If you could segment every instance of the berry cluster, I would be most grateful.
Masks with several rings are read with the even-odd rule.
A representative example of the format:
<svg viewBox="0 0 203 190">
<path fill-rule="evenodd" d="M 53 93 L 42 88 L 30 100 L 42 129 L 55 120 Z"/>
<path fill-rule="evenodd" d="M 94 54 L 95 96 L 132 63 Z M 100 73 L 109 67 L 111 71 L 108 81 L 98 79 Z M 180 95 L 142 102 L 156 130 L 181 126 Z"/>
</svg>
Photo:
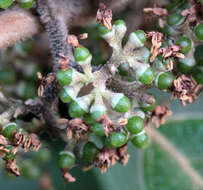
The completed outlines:
<svg viewBox="0 0 203 190">
<path fill-rule="evenodd" d="M 27 9 L 31 9 L 29 8 L 33 7 L 34 3 L 34 0 L 17 0 L 17 2 L 21 8 Z M 16 0 L 0 0 L 0 8 L 5 9 L 6 9 L 11 6 L 14 2 Z"/>
</svg>

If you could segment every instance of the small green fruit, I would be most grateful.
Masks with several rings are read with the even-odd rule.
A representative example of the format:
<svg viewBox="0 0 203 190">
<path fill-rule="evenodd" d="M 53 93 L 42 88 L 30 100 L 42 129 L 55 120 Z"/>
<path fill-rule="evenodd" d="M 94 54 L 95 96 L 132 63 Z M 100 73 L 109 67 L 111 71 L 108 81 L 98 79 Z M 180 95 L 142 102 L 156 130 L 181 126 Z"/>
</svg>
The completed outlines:
<svg viewBox="0 0 203 190">
<path fill-rule="evenodd" d="M 184 17 L 181 15 L 177 13 L 172 14 L 170 15 L 168 20 L 169 24 L 173 26 L 174 25 L 180 25 L 183 21 Z"/>
<path fill-rule="evenodd" d="M 146 111 L 152 112 L 155 108 L 157 104 L 156 98 L 154 96 L 154 101 L 151 105 L 149 104 L 145 104 L 147 103 L 142 104 L 141 107 L 143 111 L 148 112 Z"/>
<path fill-rule="evenodd" d="M 18 128 L 17 124 L 12 122 L 13 123 L 9 123 L 3 126 L 2 132 L 3 136 L 5 136 L 7 138 L 11 141 L 13 140 L 13 135 L 17 132 L 19 132 L 19 126 Z"/>
<path fill-rule="evenodd" d="M 90 161 L 94 159 L 96 157 L 98 150 L 96 146 L 93 142 L 88 142 L 84 145 L 83 150 L 83 159 Z"/>
<path fill-rule="evenodd" d="M 117 112 L 124 113 L 128 111 L 130 109 L 131 105 L 130 100 L 129 101 L 128 97 L 125 96 L 121 93 L 117 93 L 119 94 L 115 94 L 112 99 L 111 101 L 111 105 L 114 111 L 115 110 Z"/>
<path fill-rule="evenodd" d="M 69 115 L 73 118 L 77 118 L 82 116 L 87 112 L 75 101 L 71 103 L 69 107 Z"/>
<path fill-rule="evenodd" d="M 28 9 L 32 8 L 34 4 L 34 0 L 17 0 L 21 8 Z"/>
<path fill-rule="evenodd" d="M 103 105 L 99 105 L 93 104 L 95 105 L 91 106 L 90 112 L 93 119 L 93 120 L 98 121 L 96 120 L 100 119 L 100 117 L 107 113 L 107 108 Z"/>
<path fill-rule="evenodd" d="M 63 151 L 59 153 L 58 158 L 58 164 L 59 168 L 63 170 L 71 168 L 75 163 L 75 157 L 73 153 L 69 151 Z"/>
<path fill-rule="evenodd" d="M 194 33 L 197 39 L 199 40 L 203 40 L 203 24 L 201 23 L 199 24 L 198 24 L 195 26 Z"/>
<path fill-rule="evenodd" d="M 14 0 L 0 0 L 0 8 L 1 8 L 5 9 L 9 7 L 13 4 Z"/>
<path fill-rule="evenodd" d="M 125 62 L 123 62 L 123 64 L 122 62 L 118 68 L 119 74 L 123 76 L 127 76 L 129 71 L 130 67 L 129 63 Z"/>
<path fill-rule="evenodd" d="M 137 69 L 136 74 L 136 78 L 141 82 L 144 84 L 150 84 L 154 81 L 155 77 L 155 74 L 153 69 L 147 64 L 143 64 L 142 66 Z"/>
<path fill-rule="evenodd" d="M 165 90 L 169 88 L 172 84 L 175 78 L 174 77 L 171 73 L 161 73 L 157 76 L 156 81 L 156 83 L 157 87 L 161 90 Z"/>
<path fill-rule="evenodd" d="M 25 178 L 32 179 L 30 180 L 36 179 L 40 177 L 40 171 L 38 167 L 34 164 L 32 160 L 26 160 L 24 161 L 23 161 L 21 169 L 22 174 Z"/>
<path fill-rule="evenodd" d="M 101 23 L 98 27 L 98 31 L 101 36 L 103 36 L 110 32 L 112 32 L 102 24 Z"/>
<path fill-rule="evenodd" d="M 35 153 L 35 159 L 38 163 L 47 162 L 51 159 L 51 153 L 49 149 L 47 148 L 43 148 L 39 150 Z"/>
<path fill-rule="evenodd" d="M 87 58 L 91 58 L 91 55 L 88 49 L 82 46 L 78 46 L 80 47 L 75 48 L 74 53 L 75 60 L 80 64 L 82 64 L 87 63 L 85 62 L 89 59 Z"/>
<path fill-rule="evenodd" d="M 129 120 L 128 118 L 128 122 L 126 126 L 127 130 L 132 134 L 136 134 L 140 132 L 144 129 L 144 121 L 141 117 L 137 116 L 135 116 L 131 117 Z"/>
<path fill-rule="evenodd" d="M 110 134 L 110 142 L 113 147 L 120 147 L 124 145 L 124 143 L 125 145 L 128 139 L 127 136 L 124 132 L 118 133 L 120 132 L 114 132 Z"/>
<path fill-rule="evenodd" d="M 144 130 L 143 131 L 133 136 L 131 142 L 134 143 L 132 144 L 138 148 L 146 148 L 148 144 L 148 136 Z"/>
<path fill-rule="evenodd" d="M 104 133 L 103 125 L 99 123 L 96 123 L 92 125 L 92 129 L 95 135 L 103 137 L 101 136 L 105 136 L 105 131 Z"/>
<path fill-rule="evenodd" d="M 191 72 L 195 65 L 196 64 L 194 59 L 193 58 L 189 58 L 185 57 L 184 59 L 179 59 L 179 61 L 177 65 L 179 72 L 184 73 L 184 74 L 187 73 Z"/>
<path fill-rule="evenodd" d="M 185 54 L 189 52 L 191 50 L 192 46 L 192 42 L 190 38 L 183 36 L 185 37 L 180 37 L 177 42 L 177 44 L 181 46 L 181 53 Z"/>
<path fill-rule="evenodd" d="M 73 80 L 73 71 L 72 69 L 68 69 L 66 70 L 62 70 L 58 71 L 57 76 L 58 81 L 61 86 L 66 86 L 70 85 Z"/>
<path fill-rule="evenodd" d="M 198 84 L 203 84 L 203 70 L 202 70 L 198 68 L 194 68 L 194 72 L 193 70 L 192 75 L 195 79 Z"/>
<path fill-rule="evenodd" d="M 145 42 L 146 42 L 146 33 L 142 30 L 136 30 L 136 31 L 131 33 L 129 37 L 129 42 L 135 46 L 136 47 L 143 47 Z"/>
</svg>

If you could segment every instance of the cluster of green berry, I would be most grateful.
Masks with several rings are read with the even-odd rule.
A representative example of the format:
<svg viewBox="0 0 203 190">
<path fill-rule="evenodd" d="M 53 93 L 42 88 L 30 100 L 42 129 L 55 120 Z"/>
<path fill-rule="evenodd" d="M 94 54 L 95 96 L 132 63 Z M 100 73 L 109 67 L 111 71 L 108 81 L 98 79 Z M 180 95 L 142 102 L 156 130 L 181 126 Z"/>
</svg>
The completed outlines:
<svg viewBox="0 0 203 190">
<path fill-rule="evenodd" d="M 34 3 L 34 0 L 17 0 L 17 2 L 21 8 L 28 9 L 32 7 L 33 7 Z M 0 8 L 5 9 L 6 9 L 11 6 L 14 2 L 16 0 L 0 0 Z"/>
<path fill-rule="evenodd" d="M 199 19 L 197 16 L 195 21 L 193 20 L 191 21 L 188 17 L 188 15 L 183 15 L 183 11 L 187 9 L 188 9 L 189 11 L 192 6 L 190 2 L 188 1 L 183 1 L 177 0 L 169 6 L 167 8 L 169 15 L 165 17 L 163 17 L 163 24 L 164 26 L 162 31 L 170 38 L 170 42 L 168 43 L 174 43 L 181 46 L 181 52 L 185 55 L 184 59 L 178 59 L 176 62 L 177 68 L 180 73 L 187 74 L 191 74 L 199 84 L 203 84 L 203 70 L 200 62 L 196 62 L 195 57 L 194 59 L 195 47 L 199 45 L 200 45 L 203 40 L 203 24 L 201 16 Z"/>
</svg>

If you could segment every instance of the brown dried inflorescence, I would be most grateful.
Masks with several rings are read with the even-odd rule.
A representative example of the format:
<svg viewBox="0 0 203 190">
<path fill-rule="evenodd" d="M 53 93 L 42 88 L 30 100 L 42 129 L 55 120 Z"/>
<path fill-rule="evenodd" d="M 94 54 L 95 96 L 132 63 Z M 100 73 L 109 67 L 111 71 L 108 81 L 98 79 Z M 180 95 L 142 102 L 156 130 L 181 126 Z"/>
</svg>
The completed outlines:
<svg viewBox="0 0 203 190">
<path fill-rule="evenodd" d="M 151 123 L 154 119 L 155 120 L 155 124 L 157 128 L 162 124 L 164 124 L 166 120 L 167 117 L 172 115 L 172 111 L 170 110 L 168 106 L 164 105 L 158 105 L 154 110 L 152 113 L 151 117 L 147 120 L 147 123 Z"/>
<path fill-rule="evenodd" d="M 121 128 L 115 125 L 114 124 L 111 119 L 110 119 L 108 115 L 105 115 L 101 116 L 101 117 L 98 122 L 102 124 L 106 137 L 107 135 L 108 137 L 109 133 L 114 132 L 120 132 L 121 130 Z"/>
<path fill-rule="evenodd" d="M 181 102 L 182 105 L 186 105 L 186 103 L 191 103 L 195 100 L 197 99 L 198 93 L 199 93 L 201 89 L 201 85 L 198 85 L 194 79 L 190 76 L 182 75 L 175 80 L 174 80 L 172 88 L 171 87 L 172 93 L 172 99 L 176 99 L 179 98 Z"/>
<path fill-rule="evenodd" d="M 4 145 L 4 146 L 8 144 L 8 140 L 2 135 L 0 135 L 0 145 Z"/>
<path fill-rule="evenodd" d="M 68 125 L 66 130 L 66 134 L 68 139 L 72 139 L 74 135 L 74 139 L 79 140 L 79 139 L 83 139 L 85 138 L 85 134 L 89 131 L 89 126 L 86 125 L 83 120 L 82 120 L 78 118 L 74 119 L 73 119 L 68 122 Z"/>
<path fill-rule="evenodd" d="M 105 5 L 102 3 L 100 3 L 100 7 L 97 12 L 96 19 L 96 20 L 98 23 L 102 23 L 104 26 L 110 30 L 112 30 L 112 22 L 111 24 L 112 18 L 112 11 L 109 9 L 107 10 Z"/>
<path fill-rule="evenodd" d="M 68 35 L 67 40 L 68 43 L 73 47 L 78 47 L 79 46 L 79 42 L 77 36 L 73 35 Z"/>
<path fill-rule="evenodd" d="M 67 171 L 66 170 L 63 174 L 63 177 L 66 182 L 74 182 L 77 180 Z"/>
<path fill-rule="evenodd" d="M 148 32 L 147 34 L 147 38 L 151 38 L 152 39 L 152 43 L 151 52 L 152 55 L 150 59 L 150 63 L 151 61 L 152 63 L 159 54 L 159 50 L 162 44 L 163 34 L 159 32 L 151 31 L 153 32 Z"/>
<path fill-rule="evenodd" d="M 16 158 L 12 159 L 14 160 L 5 160 L 6 164 L 5 162 L 6 169 L 8 172 L 13 174 L 17 176 L 19 176 L 20 175 L 19 168 L 16 163 Z"/>
<path fill-rule="evenodd" d="M 109 167 L 115 165 L 116 162 L 120 162 L 122 165 L 126 165 L 128 161 L 130 156 L 129 155 L 127 152 L 127 145 L 125 145 L 116 149 L 102 149 L 97 155 L 94 161 L 94 165 L 99 168 L 101 169 L 101 173 L 105 173 Z"/>
<path fill-rule="evenodd" d="M 26 152 L 30 149 L 35 150 L 33 151 L 38 151 L 40 149 L 41 145 L 41 143 L 37 135 L 33 133 L 29 134 L 29 135 L 21 133 L 22 132 L 17 132 L 19 133 L 14 134 L 14 145 L 18 146 L 22 146 L 23 149 L 25 153 Z"/>
<path fill-rule="evenodd" d="M 68 67 L 69 62 L 69 58 L 63 55 L 64 54 L 59 54 L 60 58 L 58 62 L 59 62 L 61 70 L 66 70 Z"/>
</svg>

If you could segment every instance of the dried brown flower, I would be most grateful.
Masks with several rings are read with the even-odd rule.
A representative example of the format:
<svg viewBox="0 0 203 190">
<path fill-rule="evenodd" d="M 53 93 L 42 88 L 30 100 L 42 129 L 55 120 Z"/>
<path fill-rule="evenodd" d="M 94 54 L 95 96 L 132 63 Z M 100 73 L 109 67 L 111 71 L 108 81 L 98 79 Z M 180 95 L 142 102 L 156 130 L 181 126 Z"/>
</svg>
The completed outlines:
<svg viewBox="0 0 203 190">
<path fill-rule="evenodd" d="M 17 176 L 21 175 L 20 174 L 18 166 L 16 164 L 16 158 L 12 160 L 5 160 L 6 164 L 5 162 L 6 169 L 8 172 L 13 174 Z"/>
<path fill-rule="evenodd" d="M 98 23 L 102 23 L 104 26 L 110 30 L 112 30 L 112 22 L 111 24 L 112 18 L 112 11 L 109 9 L 107 10 L 105 5 L 102 3 L 100 3 L 100 7 L 97 12 L 96 19 L 96 20 Z"/>
<path fill-rule="evenodd" d="M 119 160 L 118 160 L 122 165 L 126 165 L 128 162 L 130 156 L 127 151 L 127 145 L 124 145 L 124 146 L 117 148 L 117 154 L 119 158 Z"/>
<path fill-rule="evenodd" d="M 168 106 L 164 105 L 158 105 L 154 110 L 152 113 L 151 117 L 147 120 L 147 123 L 149 123 L 153 121 L 154 120 L 155 120 L 155 124 L 157 128 L 162 124 L 164 124 L 166 120 L 166 117 L 170 116 L 171 114 L 172 116 L 172 111 L 170 110 Z"/>
<path fill-rule="evenodd" d="M 60 58 L 59 61 L 58 61 L 61 67 L 61 70 L 66 70 L 68 67 L 69 61 L 68 57 L 64 56 L 63 54 L 59 54 Z"/>
<path fill-rule="evenodd" d="M 71 139 L 73 135 L 76 140 L 82 139 L 84 138 L 86 133 L 87 133 L 88 130 L 89 132 L 89 126 L 88 126 L 83 122 L 84 121 L 78 118 L 74 119 L 73 119 L 68 122 L 68 124 L 66 132 L 67 138 L 70 139 Z"/>
<path fill-rule="evenodd" d="M 187 17 L 187 20 L 190 22 L 195 22 L 197 18 L 196 17 L 196 5 L 192 5 L 189 9 L 186 9 L 181 12 L 181 15 Z"/>
<path fill-rule="evenodd" d="M 77 180 L 73 177 L 72 176 L 69 172 L 64 172 L 63 175 L 64 180 L 67 182 L 74 182 Z"/>
<path fill-rule="evenodd" d="M 198 94 L 201 89 L 201 85 L 198 85 L 194 79 L 190 76 L 182 75 L 175 80 L 174 80 L 172 88 L 171 87 L 172 93 L 172 99 L 174 99 L 179 98 L 181 102 L 182 105 L 186 105 L 186 103 L 191 103 L 195 100 L 196 100 Z"/>
<path fill-rule="evenodd" d="M 79 42 L 77 38 L 77 36 L 73 35 L 68 35 L 67 40 L 68 43 L 73 47 L 78 47 L 79 46 Z"/>
<path fill-rule="evenodd" d="M 26 152 L 30 149 L 32 148 L 34 151 L 38 151 L 41 146 L 41 143 L 37 135 L 33 133 L 29 134 L 29 135 L 21 133 L 22 132 L 17 132 L 19 133 L 14 134 L 14 144 L 17 146 L 22 146 L 22 147 L 24 151 L 25 152 Z"/>
<path fill-rule="evenodd" d="M 0 145 L 4 145 L 4 146 L 8 144 L 8 140 L 2 135 L 0 135 Z"/>
<path fill-rule="evenodd" d="M 156 7 L 154 8 L 145 8 L 142 10 L 146 13 L 150 13 L 153 14 L 157 16 L 164 16 L 168 15 L 168 13 L 167 9 L 163 8 Z"/>
<path fill-rule="evenodd" d="M 110 166 L 115 164 L 118 159 L 119 161 L 119 158 L 115 149 L 104 149 L 100 151 L 97 155 L 95 159 L 94 164 L 95 166 L 101 169 L 101 173 L 105 173 Z"/>
<path fill-rule="evenodd" d="M 87 39 L 88 37 L 88 33 L 83 33 L 81 34 L 77 37 L 81 40 Z"/>
<path fill-rule="evenodd" d="M 151 61 L 152 63 L 159 54 L 159 50 L 162 44 L 162 42 L 163 34 L 159 32 L 151 31 L 153 32 L 148 32 L 147 34 L 147 38 L 152 38 L 152 42 L 151 53 L 152 55 L 150 59 L 150 63 Z"/>
<path fill-rule="evenodd" d="M 108 115 L 105 115 L 101 116 L 101 117 L 98 122 L 102 124 L 103 126 L 104 131 L 106 136 L 110 135 L 108 134 L 114 131 L 120 132 L 121 130 L 121 128 L 115 125 L 114 124 L 111 119 L 110 119 Z"/>
</svg>

